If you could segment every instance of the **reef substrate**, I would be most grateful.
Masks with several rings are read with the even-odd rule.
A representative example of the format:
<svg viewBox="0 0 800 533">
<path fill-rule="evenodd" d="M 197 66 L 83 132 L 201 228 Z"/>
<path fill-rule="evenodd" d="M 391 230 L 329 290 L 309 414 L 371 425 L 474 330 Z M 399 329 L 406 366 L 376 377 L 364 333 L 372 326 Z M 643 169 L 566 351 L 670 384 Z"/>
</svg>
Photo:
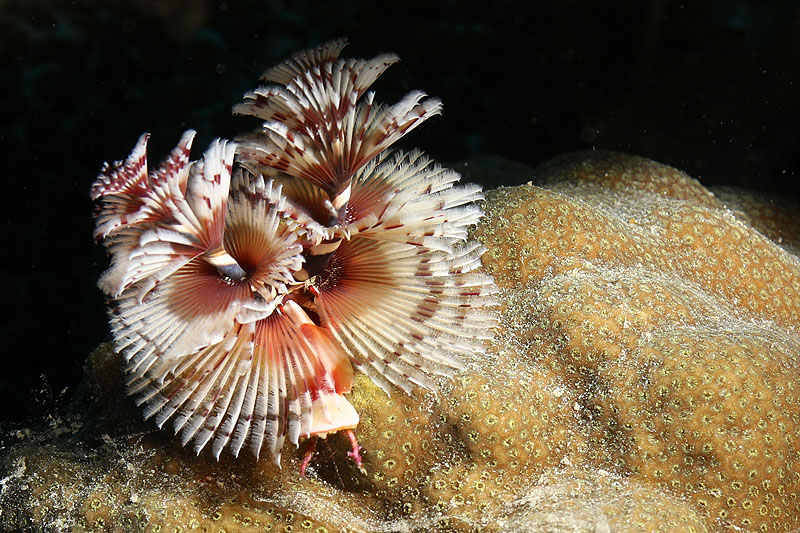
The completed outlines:
<svg viewBox="0 0 800 533">
<path fill-rule="evenodd" d="M 269 461 L 223 454 L 218 463 L 208 452 L 197 456 L 145 422 L 122 388 L 122 361 L 106 344 L 88 357 L 83 384 L 69 409 L 34 427 L 15 430 L 16 441 L 0 454 L 0 527 L 5 530 L 78 531 L 387 531 L 407 530 L 612 531 L 782 531 L 800 528 L 800 294 L 800 227 L 796 205 L 729 189 L 710 191 L 682 172 L 640 157 L 604 151 L 563 155 L 530 172 L 532 183 L 488 192 L 484 220 L 472 233 L 489 249 L 482 262 L 502 291 L 501 329 L 484 356 L 452 380 L 442 379 L 439 391 L 388 396 L 363 375 L 356 376 L 351 401 L 362 417 L 357 433 L 364 448 L 366 476 L 346 457 L 347 439 L 339 433 L 321 441 L 305 478 L 297 474 L 304 450 L 286 447 L 280 469 Z"/>
</svg>

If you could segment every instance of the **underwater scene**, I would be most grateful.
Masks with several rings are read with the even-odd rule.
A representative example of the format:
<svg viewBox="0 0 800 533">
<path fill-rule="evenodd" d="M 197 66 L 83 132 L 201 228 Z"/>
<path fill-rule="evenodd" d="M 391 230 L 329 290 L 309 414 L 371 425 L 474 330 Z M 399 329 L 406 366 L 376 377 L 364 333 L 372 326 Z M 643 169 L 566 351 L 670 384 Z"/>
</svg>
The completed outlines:
<svg viewBox="0 0 800 533">
<path fill-rule="evenodd" d="M 627 2 L 413 2 L 409 3 L 146 0 L 7 0 L 0 3 L 0 54 L 8 97 L 0 143 L 6 160 L 2 338 L 7 368 L 0 378 L 0 529 L 7 531 L 386 531 L 800 531 L 800 92 L 800 6 L 781 1 Z"/>
</svg>

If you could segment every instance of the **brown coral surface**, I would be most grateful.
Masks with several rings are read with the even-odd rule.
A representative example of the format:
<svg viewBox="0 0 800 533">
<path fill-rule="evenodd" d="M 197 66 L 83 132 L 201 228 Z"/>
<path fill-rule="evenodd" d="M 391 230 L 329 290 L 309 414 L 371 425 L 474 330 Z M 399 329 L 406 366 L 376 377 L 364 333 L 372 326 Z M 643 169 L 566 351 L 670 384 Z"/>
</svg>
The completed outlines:
<svg viewBox="0 0 800 533">
<path fill-rule="evenodd" d="M 345 456 L 350 444 L 338 433 L 319 443 L 306 479 L 296 473 L 303 450 L 285 449 L 281 470 L 265 459 L 196 456 L 144 421 L 123 391 L 120 359 L 103 345 L 88 360 L 85 383 L 70 412 L 42 427 L 18 431 L 19 442 L 3 451 L 0 461 L 0 525 L 5 530 L 146 531 L 393 531 L 397 530 L 622 531 L 782 531 L 800 528 L 800 294 L 800 259 L 791 253 L 791 236 L 798 234 L 797 218 L 782 216 L 777 222 L 748 195 L 730 190 L 718 198 L 682 172 L 642 158 L 603 152 L 564 155 L 535 170 L 535 184 L 491 191 L 486 204 L 487 217 L 474 233 L 489 248 L 483 266 L 503 289 L 502 328 L 485 356 L 451 381 L 443 380 L 439 393 L 385 394 L 363 376 L 357 377 L 350 400 L 362 416 L 357 433 L 365 450 L 366 476 Z M 783 248 L 769 239 L 783 236 Z"/>
</svg>

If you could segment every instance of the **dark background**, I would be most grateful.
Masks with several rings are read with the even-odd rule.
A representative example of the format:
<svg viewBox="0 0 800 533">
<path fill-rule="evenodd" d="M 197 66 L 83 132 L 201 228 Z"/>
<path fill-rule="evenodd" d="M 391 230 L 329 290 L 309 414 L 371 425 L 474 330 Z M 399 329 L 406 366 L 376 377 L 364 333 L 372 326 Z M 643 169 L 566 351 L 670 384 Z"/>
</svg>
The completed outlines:
<svg viewBox="0 0 800 533">
<path fill-rule="evenodd" d="M 294 52 L 339 36 L 350 37 L 345 56 L 368 57 L 391 50 L 403 58 L 374 85 L 379 101 L 393 103 L 409 90 L 422 89 L 444 100 L 445 116 L 432 119 L 403 141 L 406 145 L 422 147 L 440 161 L 452 163 L 476 155 L 500 155 L 532 166 L 566 151 L 598 147 L 643 155 L 680 168 L 709 185 L 726 184 L 797 197 L 800 165 L 800 10 L 797 2 L 752 0 L 628 1 L 477 2 L 445 1 L 364 2 L 111 0 L 102 1 L 0 0 L 0 140 L 2 199 L 0 275 L 2 293 L 0 419 L 18 421 L 63 407 L 76 386 L 86 354 L 107 336 L 104 303 L 94 281 L 107 264 L 104 251 L 93 243 L 89 188 L 103 162 L 126 157 L 141 132 L 151 131 L 150 160 L 159 161 L 187 128 L 197 129 L 196 158 L 214 136 L 231 137 L 258 124 L 254 119 L 230 116 L 229 109 L 246 91 L 256 87 L 259 73 Z M 510 175 L 504 184 L 514 185 L 519 179 Z"/>
</svg>

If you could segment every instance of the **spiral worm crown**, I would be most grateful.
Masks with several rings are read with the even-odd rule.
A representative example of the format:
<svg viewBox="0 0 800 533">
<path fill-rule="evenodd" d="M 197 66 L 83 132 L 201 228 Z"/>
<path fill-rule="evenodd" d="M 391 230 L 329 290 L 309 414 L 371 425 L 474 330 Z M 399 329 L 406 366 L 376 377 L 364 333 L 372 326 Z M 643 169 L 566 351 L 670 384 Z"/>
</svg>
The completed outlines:
<svg viewBox="0 0 800 533">
<path fill-rule="evenodd" d="M 107 247 L 112 263 L 98 283 L 109 299 L 111 328 L 117 349 L 125 356 L 130 391 L 159 426 L 171 420 L 184 445 L 191 441 L 197 454 L 209 443 L 216 458 L 226 446 L 237 456 L 246 443 L 257 457 L 265 446 L 277 463 L 286 437 L 297 446 L 299 439 L 356 427 L 360 418 L 345 396 L 351 389 L 355 367 L 389 393 L 393 386 L 408 392 L 416 385 L 434 389 L 433 375 L 453 375 L 464 359 L 481 353 L 481 340 L 491 337 L 495 288 L 490 277 L 477 271 L 484 248 L 467 237 L 467 229 L 483 216 L 476 202 L 483 199 L 481 187 L 457 185 L 460 177 L 419 152 L 390 151 L 391 144 L 441 110 L 441 103 L 416 90 L 392 106 L 376 103 L 369 87 L 398 57 L 388 53 L 369 60 L 338 58 L 347 41 L 337 40 L 293 56 L 262 75 L 266 84 L 247 94 L 233 111 L 263 120 L 261 128 L 237 141 L 215 140 L 200 160 L 189 160 L 194 131 L 189 131 L 157 169 L 148 170 L 145 133 L 125 161 L 105 165 L 90 194 L 97 201 L 95 238 Z"/>
</svg>

